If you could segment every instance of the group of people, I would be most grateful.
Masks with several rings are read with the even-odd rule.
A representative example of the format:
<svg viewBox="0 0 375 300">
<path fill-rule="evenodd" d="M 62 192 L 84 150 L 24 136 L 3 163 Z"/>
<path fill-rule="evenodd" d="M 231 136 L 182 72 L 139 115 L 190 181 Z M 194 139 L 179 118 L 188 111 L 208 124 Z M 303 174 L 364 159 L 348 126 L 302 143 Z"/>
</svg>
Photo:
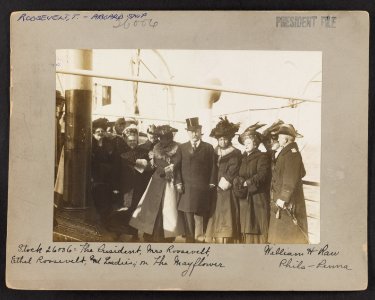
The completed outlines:
<svg viewBox="0 0 375 300">
<path fill-rule="evenodd" d="M 190 140 L 181 144 L 174 141 L 176 129 L 168 125 L 156 126 L 152 125 L 147 128 L 147 141 L 139 145 L 139 134 L 136 123 L 127 121 L 123 118 L 117 120 L 113 127 L 109 127 L 106 118 L 93 121 L 92 166 L 92 196 L 103 224 L 109 228 L 116 218 L 137 242 L 140 232 L 146 242 L 173 242 L 177 236 L 184 237 L 187 243 L 199 242 L 214 243 L 308 243 L 306 207 L 303 193 L 302 180 L 305 174 L 302 158 L 295 140 L 300 135 L 292 125 L 277 121 L 261 133 L 259 129 L 266 125 L 257 123 L 238 134 L 240 124 L 234 124 L 225 117 L 212 129 L 210 136 L 217 140 L 216 148 L 202 140 L 202 128 L 197 117 L 186 119 L 186 129 Z M 243 153 L 231 144 L 235 135 L 245 149 Z M 262 142 L 267 152 L 262 152 L 258 148 Z"/>
</svg>

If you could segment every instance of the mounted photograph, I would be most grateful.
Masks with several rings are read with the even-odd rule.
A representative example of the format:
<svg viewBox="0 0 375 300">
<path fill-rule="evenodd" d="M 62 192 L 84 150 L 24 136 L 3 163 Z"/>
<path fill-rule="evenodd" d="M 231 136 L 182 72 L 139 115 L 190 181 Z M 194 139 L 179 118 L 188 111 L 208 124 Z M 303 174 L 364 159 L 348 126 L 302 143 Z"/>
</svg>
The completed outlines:
<svg viewBox="0 0 375 300">
<path fill-rule="evenodd" d="M 56 54 L 56 81 L 54 187 L 52 237 L 52 242 L 184 243 L 233 244 L 320 244 L 321 105 L 322 101 L 322 51 L 192 50 L 162 49 L 57 49 Z"/>
</svg>

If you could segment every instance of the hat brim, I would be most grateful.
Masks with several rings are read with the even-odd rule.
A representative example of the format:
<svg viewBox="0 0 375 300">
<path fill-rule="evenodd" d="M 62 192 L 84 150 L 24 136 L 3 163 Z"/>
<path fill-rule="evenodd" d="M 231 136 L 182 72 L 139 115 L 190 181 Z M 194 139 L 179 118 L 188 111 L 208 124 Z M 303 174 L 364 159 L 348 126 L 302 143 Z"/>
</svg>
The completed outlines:
<svg viewBox="0 0 375 300">
<path fill-rule="evenodd" d="M 198 129 L 202 129 L 202 125 L 198 125 L 196 126 L 189 126 L 186 128 L 184 128 L 188 131 L 194 131 Z"/>
</svg>

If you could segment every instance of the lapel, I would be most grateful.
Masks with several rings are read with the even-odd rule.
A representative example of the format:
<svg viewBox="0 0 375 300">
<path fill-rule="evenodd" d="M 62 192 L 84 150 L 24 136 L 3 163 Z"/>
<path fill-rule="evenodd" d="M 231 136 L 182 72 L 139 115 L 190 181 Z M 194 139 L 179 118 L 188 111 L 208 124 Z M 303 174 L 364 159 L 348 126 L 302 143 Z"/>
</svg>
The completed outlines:
<svg viewBox="0 0 375 300">
<path fill-rule="evenodd" d="M 194 155 L 201 151 L 203 147 L 202 144 L 203 146 L 203 141 L 201 140 L 198 146 L 194 152 L 192 145 L 190 141 L 188 142 L 187 143 L 187 148 L 188 152 L 190 155 Z"/>
<path fill-rule="evenodd" d="M 195 154 L 199 152 L 199 150 L 200 152 L 203 147 L 202 144 L 203 146 L 203 141 L 201 140 L 198 146 L 195 151 Z"/>
<path fill-rule="evenodd" d="M 298 147 L 296 143 L 294 142 L 292 142 L 282 149 L 276 159 L 276 161 L 281 157 L 288 153 L 292 148 L 296 148 L 298 151 Z"/>
</svg>

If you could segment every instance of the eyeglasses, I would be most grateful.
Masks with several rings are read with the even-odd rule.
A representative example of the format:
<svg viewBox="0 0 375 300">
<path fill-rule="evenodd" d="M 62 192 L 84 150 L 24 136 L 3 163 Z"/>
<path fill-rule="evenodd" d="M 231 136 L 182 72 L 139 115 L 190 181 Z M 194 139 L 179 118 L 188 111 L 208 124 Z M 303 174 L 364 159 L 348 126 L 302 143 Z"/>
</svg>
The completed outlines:
<svg viewBox="0 0 375 300">
<path fill-rule="evenodd" d="M 95 133 L 104 133 L 105 131 L 100 129 L 98 130 L 96 130 Z"/>
</svg>

